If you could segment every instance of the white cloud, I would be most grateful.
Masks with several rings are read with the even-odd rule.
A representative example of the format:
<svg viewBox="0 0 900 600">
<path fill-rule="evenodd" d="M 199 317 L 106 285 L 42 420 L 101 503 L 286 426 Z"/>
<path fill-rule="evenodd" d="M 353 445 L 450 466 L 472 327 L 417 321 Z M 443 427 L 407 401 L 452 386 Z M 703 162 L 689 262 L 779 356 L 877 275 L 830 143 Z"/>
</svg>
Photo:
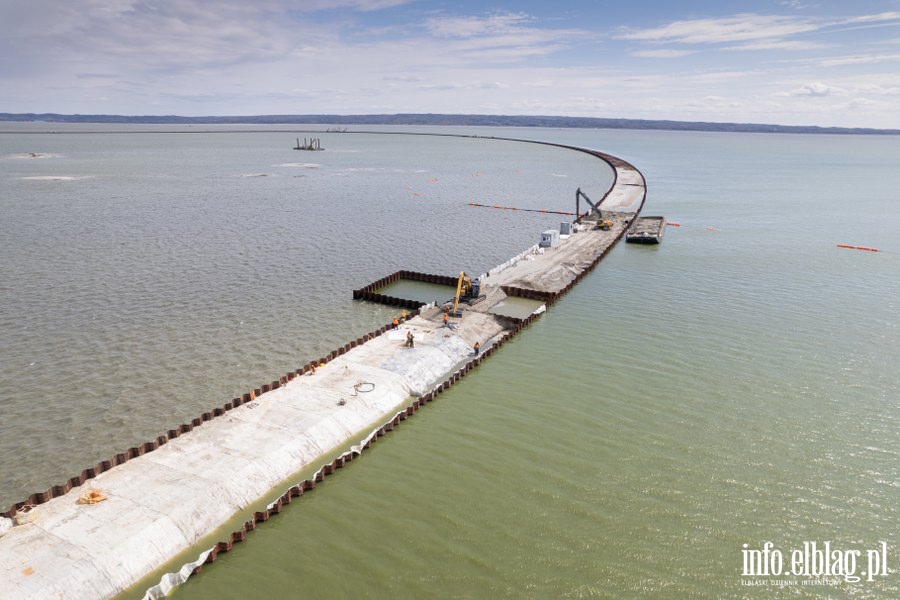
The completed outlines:
<svg viewBox="0 0 900 600">
<path fill-rule="evenodd" d="M 852 17 L 844 19 L 843 22 L 848 23 L 866 23 L 882 21 L 900 21 L 900 12 L 886 12 L 870 15 L 863 15 L 856 17 Z"/>
<path fill-rule="evenodd" d="M 784 93 L 778 95 L 794 97 L 800 96 L 813 97 L 840 96 L 846 95 L 846 90 L 839 88 L 827 85 L 821 82 L 814 82 Z"/>
<path fill-rule="evenodd" d="M 677 21 L 661 27 L 640 30 L 624 28 L 616 36 L 621 39 L 640 41 L 694 44 L 710 44 L 774 38 L 817 30 L 816 25 L 799 18 L 750 14 L 741 14 L 730 17 L 710 18 Z"/>
<path fill-rule="evenodd" d="M 723 48 L 724 50 L 735 51 L 760 51 L 777 50 L 800 51 L 824 49 L 828 47 L 826 44 L 810 42 L 779 40 L 765 39 L 761 40 Z"/>
<path fill-rule="evenodd" d="M 866 93 L 870 95 L 887 96 L 895 96 L 900 95 L 900 86 L 892 86 L 888 87 L 878 84 L 865 84 L 860 86 L 857 91 Z"/>
<path fill-rule="evenodd" d="M 895 62 L 900 61 L 900 54 L 870 54 L 866 55 L 844 56 L 819 60 L 819 64 L 824 67 L 828 67 L 854 65 L 875 64 L 887 62 Z"/>
<path fill-rule="evenodd" d="M 631 56 L 643 58 L 680 58 L 694 53 L 694 51 L 686 50 L 664 49 L 657 50 L 644 50 L 632 52 Z"/>
<path fill-rule="evenodd" d="M 795 0 L 781 0 L 779 3 L 795 10 L 801 10 L 809 8 L 815 5 Z"/>
<path fill-rule="evenodd" d="M 428 31 L 434 36 L 448 38 L 463 38 L 483 36 L 503 35 L 520 30 L 522 25 L 533 21 L 533 18 L 524 13 L 497 13 L 484 17 L 471 16 L 463 17 L 433 17 L 426 20 L 425 25 Z"/>
<path fill-rule="evenodd" d="M 721 71 L 717 71 L 694 73 L 690 75 L 690 81 L 692 85 L 699 84 L 720 84 L 728 82 L 741 81 L 748 81 L 761 76 L 765 76 L 765 73 L 760 71 L 740 70 L 725 70 Z"/>
<path fill-rule="evenodd" d="M 437 53 L 478 64 L 497 62 L 508 63 L 522 61 L 530 58 L 550 56 L 570 46 L 573 39 L 585 36 L 586 32 L 577 30 L 537 27 L 535 18 L 523 13 L 494 13 L 486 16 L 470 16 L 462 17 L 440 16 L 428 18 L 425 22 L 425 29 L 431 37 L 423 41 L 428 45 L 440 45 L 442 50 Z"/>
<path fill-rule="evenodd" d="M 787 41 L 783 39 L 802 34 L 817 32 L 834 32 L 854 28 L 847 26 L 865 24 L 860 27 L 900 26 L 900 12 L 884 12 L 879 14 L 863 15 L 834 19 L 814 19 L 806 17 L 744 13 L 725 17 L 703 18 L 675 21 L 664 26 L 646 29 L 620 28 L 616 36 L 620 39 L 658 43 L 709 44 L 760 41 L 731 47 L 733 49 L 814 49 L 822 46 L 814 42 Z"/>
</svg>

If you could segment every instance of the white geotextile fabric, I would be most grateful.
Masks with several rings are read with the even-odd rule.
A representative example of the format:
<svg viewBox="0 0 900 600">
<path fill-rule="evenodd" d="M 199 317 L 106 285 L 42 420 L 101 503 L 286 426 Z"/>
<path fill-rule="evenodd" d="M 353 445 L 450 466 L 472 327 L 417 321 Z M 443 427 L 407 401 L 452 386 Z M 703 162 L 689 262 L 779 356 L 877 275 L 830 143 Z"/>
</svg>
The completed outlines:
<svg viewBox="0 0 900 600">
<path fill-rule="evenodd" d="M 512 266 L 529 255 L 533 254 L 539 250 L 539 244 L 536 244 L 503 263 L 491 269 L 486 275 L 487 276 L 495 275 Z"/>
</svg>

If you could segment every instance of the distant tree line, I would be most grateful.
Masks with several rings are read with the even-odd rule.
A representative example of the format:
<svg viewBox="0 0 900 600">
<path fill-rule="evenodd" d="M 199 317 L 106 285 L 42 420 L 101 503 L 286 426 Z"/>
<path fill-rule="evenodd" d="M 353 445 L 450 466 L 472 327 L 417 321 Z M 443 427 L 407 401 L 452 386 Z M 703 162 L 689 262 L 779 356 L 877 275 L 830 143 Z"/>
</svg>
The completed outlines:
<svg viewBox="0 0 900 600">
<path fill-rule="evenodd" d="M 24 113 L 20 114 L 0 113 L 0 122 L 29 122 L 145 124 L 189 124 L 344 125 L 423 125 L 576 128 L 689 131 L 777 133 L 871 134 L 890 135 L 900 134 L 900 130 L 888 129 L 803 126 L 789 126 L 764 124 L 701 122 L 580 117 L 453 114 L 389 114 L 367 115 L 282 115 L 189 117 L 170 115 L 123 116 L 119 115 L 67 115 L 51 113 Z"/>
</svg>

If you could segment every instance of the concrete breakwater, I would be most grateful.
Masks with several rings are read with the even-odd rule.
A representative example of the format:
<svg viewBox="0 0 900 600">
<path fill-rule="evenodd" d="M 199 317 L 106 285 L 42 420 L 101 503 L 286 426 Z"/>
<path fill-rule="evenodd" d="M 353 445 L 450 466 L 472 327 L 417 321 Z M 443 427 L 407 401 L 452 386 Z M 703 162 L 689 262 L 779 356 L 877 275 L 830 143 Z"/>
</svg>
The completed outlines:
<svg viewBox="0 0 900 600">
<path fill-rule="evenodd" d="M 619 239 L 644 202 L 646 191 L 642 176 L 632 166 L 610 155 L 574 148 L 600 157 L 615 168 L 616 179 L 600 204 L 614 215 L 611 231 L 595 230 L 588 219 L 582 229 L 549 249 L 533 248 L 484 275 L 485 301 L 466 311 L 453 329 L 442 327 L 440 309 L 377 294 L 387 282 L 382 280 L 367 286 L 368 299 L 410 309 L 410 319 L 399 329 L 384 326 L 147 443 L 132 448 L 10 508 L 2 515 L 9 523 L 30 505 L 31 523 L 10 527 L 0 540 L 0 597 L 108 598 L 124 590 L 243 511 L 253 510 L 242 526 L 146 593 L 148 597 L 159 597 L 226 550 L 297 497 L 310 490 L 473 369 L 538 316 L 516 319 L 491 314 L 491 309 L 508 296 L 523 296 L 551 305 L 589 272 Z M 311 478 L 288 486 L 286 492 L 262 511 L 250 508 L 294 475 L 362 435 L 364 440 L 323 466 Z M 425 281 L 446 285 L 456 278 L 402 271 L 388 277 L 426 277 Z M 101 502 L 80 504 L 78 499 L 90 490 L 107 498 Z M 416 337 L 413 349 L 402 344 L 407 331 Z M 481 345 L 481 354 L 471 352 L 475 341 Z"/>
</svg>

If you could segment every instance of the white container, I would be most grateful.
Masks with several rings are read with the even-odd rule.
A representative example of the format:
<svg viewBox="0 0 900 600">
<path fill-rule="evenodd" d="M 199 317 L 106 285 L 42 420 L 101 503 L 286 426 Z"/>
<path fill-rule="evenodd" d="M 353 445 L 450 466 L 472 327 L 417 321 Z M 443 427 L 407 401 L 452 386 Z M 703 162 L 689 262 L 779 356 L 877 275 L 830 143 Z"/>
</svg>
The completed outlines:
<svg viewBox="0 0 900 600">
<path fill-rule="evenodd" d="M 545 230 L 541 235 L 541 240 L 539 244 L 540 247 L 551 247 L 559 243 L 560 237 L 559 231 L 555 230 Z"/>
</svg>

